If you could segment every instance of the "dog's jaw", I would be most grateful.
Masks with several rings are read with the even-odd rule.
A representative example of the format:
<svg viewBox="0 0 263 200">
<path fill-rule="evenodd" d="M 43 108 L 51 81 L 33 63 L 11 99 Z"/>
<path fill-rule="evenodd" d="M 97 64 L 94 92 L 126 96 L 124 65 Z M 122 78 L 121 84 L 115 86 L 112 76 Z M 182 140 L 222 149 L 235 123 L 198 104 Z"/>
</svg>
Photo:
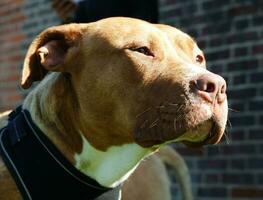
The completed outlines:
<svg viewBox="0 0 263 200">
<path fill-rule="evenodd" d="M 203 102 L 197 101 L 196 102 L 192 101 L 190 104 L 180 105 L 180 113 L 177 112 L 178 108 L 177 104 L 169 103 L 166 105 L 160 106 L 156 106 L 156 109 L 150 109 L 139 116 L 141 119 L 138 118 L 138 124 L 134 132 L 136 142 L 144 147 L 156 146 L 173 142 L 183 142 L 189 146 L 198 147 L 207 144 L 214 144 L 218 143 L 223 135 L 225 129 L 227 116 L 227 101 L 225 101 L 223 106 L 209 105 Z M 222 118 L 218 117 L 222 115 Z"/>
<path fill-rule="evenodd" d="M 101 151 L 95 148 L 82 136 L 83 144 L 83 148 L 81 153 L 74 156 L 76 164 L 74 166 L 86 175 L 94 179 L 102 185 L 106 187 L 115 187 L 123 182 L 130 176 L 142 159 L 149 155 L 153 152 L 154 148 L 143 148 L 136 144 L 126 144 L 119 146 L 114 146 L 109 148 L 105 151 Z"/>
</svg>

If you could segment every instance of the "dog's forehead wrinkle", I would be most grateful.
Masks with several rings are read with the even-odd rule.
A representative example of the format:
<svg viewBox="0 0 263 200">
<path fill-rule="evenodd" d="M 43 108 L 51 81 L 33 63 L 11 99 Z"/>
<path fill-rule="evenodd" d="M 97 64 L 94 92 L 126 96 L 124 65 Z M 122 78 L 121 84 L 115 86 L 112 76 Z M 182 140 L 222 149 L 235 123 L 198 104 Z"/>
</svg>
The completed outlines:
<svg viewBox="0 0 263 200">
<path fill-rule="evenodd" d="M 174 46 L 173 47 L 173 43 L 167 34 L 162 34 L 164 35 L 164 39 L 166 46 L 168 49 L 169 54 L 172 53 L 172 55 L 178 57 L 178 54 Z"/>
<path fill-rule="evenodd" d="M 164 38 L 166 44 L 166 48 L 168 49 L 170 57 L 170 59 L 175 60 L 181 60 L 185 62 L 191 63 L 195 62 L 194 54 L 199 54 L 203 55 L 203 54 L 198 47 L 194 39 L 187 34 L 173 27 L 167 25 L 163 25 L 157 24 L 159 25 L 155 25 L 164 33 L 163 39 Z"/>
</svg>

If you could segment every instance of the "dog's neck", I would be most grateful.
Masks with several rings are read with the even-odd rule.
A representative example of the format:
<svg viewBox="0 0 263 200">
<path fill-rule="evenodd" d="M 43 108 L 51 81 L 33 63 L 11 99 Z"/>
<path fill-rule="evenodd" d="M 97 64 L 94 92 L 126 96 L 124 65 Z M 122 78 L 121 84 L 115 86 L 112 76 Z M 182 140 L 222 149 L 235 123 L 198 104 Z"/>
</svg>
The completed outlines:
<svg viewBox="0 0 263 200">
<path fill-rule="evenodd" d="M 115 146 L 111 147 L 104 152 L 96 149 L 91 145 L 89 143 L 84 137 L 83 139 L 83 149 L 81 153 L 75 155 L 76 165 L 75 165 L 78 169 L 92 178 L 97 180 L 101 184 L 108 187 L 114 187 L 125 181 L 136 168 L 142 158 L 151 153 L 149 149 L 142 148 L 136 144 L 127 144 L 120 146 Z"/>
<path fill-rule="evenodd" d="M 64 110 L 63 116 L 58 116 L 62 109 L 68 109 L 64 107 L 59 109 L 57 101 L 61 101 L 64 104 L 70 104 L 74 110 L 73 102 L 68 102 L 67 96 L 62 92 L 61 100 L 59 95 L 54 98 L 54 92 L 57 93 L 62 91 L 54 91 L 56 85 L 63 84 L 65 88 L 65 83 L 61 83 L 60 76 L 58 73 L 52 73 L 43 80 L 27 97 L 24 102 L 23 107 L 29 111 L 33 120 L 37 125 L 58 148 L 74 166 L 88 176 L 94 179 L 104 186 L 109 187 L 113 187 L 119 184 L 129 177 L 141 160 L 154 151 L 153 149 L 149 149 L 143 148 L 134 143 L 119 145 L 121 146 L 112 146 L 104 150 L 100 150 L 91 145 L 83 135 L 75 123 L 79 123 L 77 118 L 67 115 L 74 115 L 72 108 L 67 108 L 70 110 Z"/>
</svg>

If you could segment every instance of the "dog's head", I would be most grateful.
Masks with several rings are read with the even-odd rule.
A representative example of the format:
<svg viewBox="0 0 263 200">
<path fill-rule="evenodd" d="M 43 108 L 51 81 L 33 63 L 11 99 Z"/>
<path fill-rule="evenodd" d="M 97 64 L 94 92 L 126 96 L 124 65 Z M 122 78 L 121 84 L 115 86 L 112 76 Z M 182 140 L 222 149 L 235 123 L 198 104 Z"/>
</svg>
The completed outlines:
<svg viewBox="0 0 263 200">
<path fill-rule="evenodd" d="M 24 65 L 22 81 L 22 88 L 28 88 L 35 81 L 41 80 L 50 71 L 59 71 L 61 76 L 66 76 L 76 97 L 74 104 L 78 104 L 78 117 L 81 121 L 81 130 L 88 139 L 92 133 L 95 147 L 99 142 L 94 140 L 94 135 L 101 136 L 100 139 L 105 140 L 105 148 L 111 145 L 130 142 L 135 142 L 144 147 L 149 147 L 172 141 L 182 141 L 193 146 L 197 146 L 207 143 L 218 143 L 225 130 L 227 115 L 226 84 L 223 78 L 206 70 L 206 64 L 204 55 L 192 38 L 175 28 L 164 25 L 155 25 L 140 20 L 127 18 L 111 18 L 88 24 L 72 24 L 49 28 L 38 36 L 29 49 Z"/>
</svg>

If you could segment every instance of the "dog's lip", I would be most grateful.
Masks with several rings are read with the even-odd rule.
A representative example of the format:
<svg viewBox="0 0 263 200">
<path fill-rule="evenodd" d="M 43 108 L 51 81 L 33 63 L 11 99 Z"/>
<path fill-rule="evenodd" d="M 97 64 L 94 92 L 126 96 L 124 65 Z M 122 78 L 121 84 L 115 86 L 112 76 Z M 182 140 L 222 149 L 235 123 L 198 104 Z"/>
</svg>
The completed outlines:
<svg viewBox="0 0 263 200">
<path fill-rule="evenodd" d="M 145 138 L 140 140 L 139 142 L 142 146 L 146 147 L 176 142 L 182 142 L 187 146 L 195 148 L 200 147 L 206 144 L 214 144 L 218 143 L 221 137 L 219 126 L 215 120 L 211 118 L 206 120 L 202 123 L 195 126 L 187 130 L 180 130 L 182 131 L 176 133 L 176 137 L 170 140 L 164 141 L 160 139 L 155 138 L 147 139 Z M 205 136 L 199 140 L 194 141 L 186 136 L 186 138 L 180 138 L 186 134 L 194 134 L 194 132 L 199 132 Z M 210 125 L 211 127 L 207 132 L 203 133 L 198 129 L 202 129 L 203 126 L 209 126 L 204 124 L 209 123 L 209 122 L 213 124 Z"/>
<path fill-rule="evenodd" d="M 206 138 L 202 141 L 197 142 L 183 141 L 183 142 L 186 146 L 194 148 L 198 148 L 202 146 L 210 144 L 212 145 L 217 144 L 220 140 L 222 136 L 221 132 L 220 127 L 215 121 L 212 121 L 212 127 L 209 133 L 208 133 Z"/>
</svg>

